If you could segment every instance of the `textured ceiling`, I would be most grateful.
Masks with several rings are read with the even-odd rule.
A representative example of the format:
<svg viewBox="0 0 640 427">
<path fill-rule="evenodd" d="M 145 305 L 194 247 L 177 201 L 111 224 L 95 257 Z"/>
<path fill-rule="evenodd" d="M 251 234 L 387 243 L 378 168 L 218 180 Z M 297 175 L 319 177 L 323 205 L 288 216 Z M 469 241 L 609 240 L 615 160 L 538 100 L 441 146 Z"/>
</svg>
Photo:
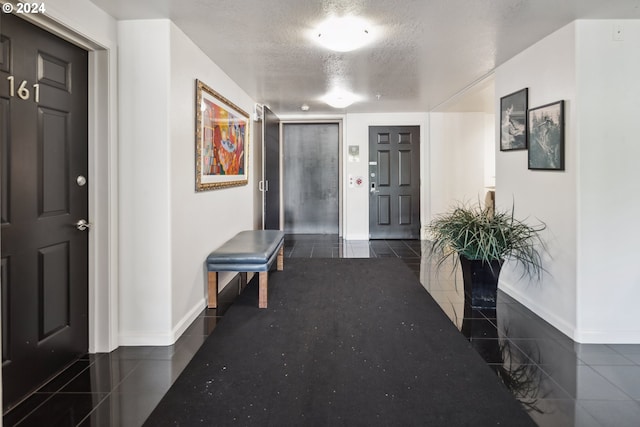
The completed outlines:
<svg viewBox="0 0 640 427">
<path fill-rule="evenodd" d="M 640 19 L 640 0 L 283 0 L 91 0 L 97 5 L 118 19 L 169 18 L 183 31 L 256 101 L 268 105 L 278 114 L 301 114 L 300 107 L 304 102 L 310 106 L 308 114 L 374 112 L 407 112 L 441 110 L 480 110 L 493 106 L 480 98 L 488 93 L 486 79 L 497 66 L 542 38 L 572 21 L 579 18 Z M 374 43 L 358 51 L 338 53 L 328 51 L 314 43 L 307 35 L 314 26 L 331 14 L 336 15 L 354 14 L 367 18 L 382 33 Z M 318 99 L 337 84 L 365 98 L 343 110 L 335 110 Z M 485 81 L 480 90 L 466 90 L 476 81 Z"/>
</svg>

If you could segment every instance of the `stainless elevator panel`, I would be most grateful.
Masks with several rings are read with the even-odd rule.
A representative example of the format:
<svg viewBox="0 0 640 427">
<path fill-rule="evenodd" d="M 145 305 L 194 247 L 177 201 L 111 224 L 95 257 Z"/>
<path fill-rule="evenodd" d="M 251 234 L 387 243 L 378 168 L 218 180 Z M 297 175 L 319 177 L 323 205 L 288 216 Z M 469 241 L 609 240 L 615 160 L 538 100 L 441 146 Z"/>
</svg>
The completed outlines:
<svg viewBox="0 0 640 427">
<path fill-rule="evenodd" d="M 313 124 L 285 124 L 283 128 L 284 174 L 284 216 L 285 232 L 291 234 L 339 234 L 339 125 L 335 123 L 315 123 Z"/>
</svg>

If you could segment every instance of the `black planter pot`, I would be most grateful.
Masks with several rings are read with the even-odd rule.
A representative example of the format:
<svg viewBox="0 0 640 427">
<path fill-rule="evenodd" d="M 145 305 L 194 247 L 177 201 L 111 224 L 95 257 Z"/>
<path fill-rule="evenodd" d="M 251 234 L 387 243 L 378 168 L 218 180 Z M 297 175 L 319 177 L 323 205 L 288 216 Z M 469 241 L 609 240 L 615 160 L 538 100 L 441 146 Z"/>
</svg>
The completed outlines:
<svg viewBox="0 0 640 427">
<path fill-rule="evenodd" d="M 471 260 L 461 255 L 460 260 L 462 269 L 465 297 L 465 302 L 470 304 L 472 308 L 489 309 L 496 309 L 496 300 L 498 280 L 503 260 L 494 260 L 488 263 L 478 260 Z"/>
</svg>

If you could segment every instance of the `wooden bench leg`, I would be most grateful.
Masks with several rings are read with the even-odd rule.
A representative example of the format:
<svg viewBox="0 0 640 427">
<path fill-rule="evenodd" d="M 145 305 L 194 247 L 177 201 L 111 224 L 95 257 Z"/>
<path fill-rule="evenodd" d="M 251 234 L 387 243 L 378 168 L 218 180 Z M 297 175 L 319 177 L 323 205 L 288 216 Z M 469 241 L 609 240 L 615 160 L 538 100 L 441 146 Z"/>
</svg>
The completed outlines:
<svg viewBox="0 0 640 427">
<path fill-rule="evenodd" d="M 267 308 L 267 297 L 268 291 L 267 293 L 268 285 L 268 271 L 263 272 L 259 272 L 259 295 L 258 308 Z"/>
<path fill-rule="evenodd" d="M 277 258 L 277 271 L 283 271 L 284 267 L 284 248 L 285 247 L 281 246 L 278 253 Z"/>
<path fill-rule="evenodd" d="M 217 308 L 217 297 L 218 293 L 217 278 L 218 273 L 210 271 L 208 273 L 208 308 Z"/>
</svg>

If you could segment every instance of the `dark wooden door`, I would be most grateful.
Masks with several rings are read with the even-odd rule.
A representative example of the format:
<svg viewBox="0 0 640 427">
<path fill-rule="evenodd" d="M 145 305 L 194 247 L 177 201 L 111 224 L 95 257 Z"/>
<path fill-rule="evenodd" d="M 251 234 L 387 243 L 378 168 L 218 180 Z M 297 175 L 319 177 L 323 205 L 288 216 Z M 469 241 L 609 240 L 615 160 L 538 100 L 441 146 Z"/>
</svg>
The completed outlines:
<svg viewBox="0 0 640 427">
<path fill-rule="evenodd" d="M 369 220 L 369 233 L 371 239 L 420 239 L 420 126 L 371 126 L 369 130 L 370 207 Z"/>
<path fill-rule="evenodd" d="M 1 212 L 2 227 L 1 244 L 3 399 L 4 409 L 8 408 L 86 351 L 88 347 L 88 233 L 75 227 L 78 220 L 88 220 L 87 149 L 87 52 L 12 15 L 4 14 L 2 20 L 0 76 Z"/>
<path fill-rule="evenodd" d="M 265 167 L 264 176 L 264 229 L 280 230 L 280 121 L 276 114 L 271 111 L 268 107 L 263 106 L 263 121 L 264 163 Z"/>
</svg>

